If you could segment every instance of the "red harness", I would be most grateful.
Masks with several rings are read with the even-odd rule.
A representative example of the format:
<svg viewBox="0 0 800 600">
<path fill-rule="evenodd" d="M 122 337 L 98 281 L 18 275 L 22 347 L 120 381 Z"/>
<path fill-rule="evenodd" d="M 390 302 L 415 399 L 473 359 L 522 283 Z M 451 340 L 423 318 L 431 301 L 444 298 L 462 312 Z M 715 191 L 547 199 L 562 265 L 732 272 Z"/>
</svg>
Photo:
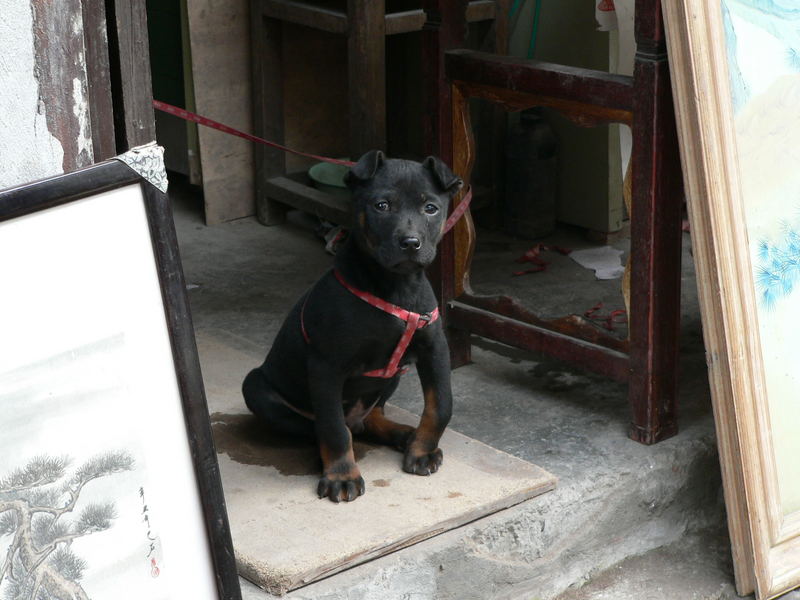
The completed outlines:
<svg viewBox="0 0 800 600">
<path fill-rule="evenodd" d="M 422 314 L 409 311 L 381 299 L 369 293 L 356 288 L 346 281 L 339 271 L 334 269 L 333 273 L 337 280 L 349 291 L 362 300 L 377 308 L 398 318 L 406 323 L 405 330 L 396 346 L 386 367 L 366 372 L 361 376 L 383 378 L 391 378 L 398 374 L 406 373 L 406 369 L 400 369 L 399 364 L 407 349 L 416 331 L 436 321 L 439 317 L 438 307 L 431 312 Z M 310 343 L 310 338 L 305 328 L 304 321 L 305 302 L 300 317 L 301 330 L 306 343 Z"/>
</svg>

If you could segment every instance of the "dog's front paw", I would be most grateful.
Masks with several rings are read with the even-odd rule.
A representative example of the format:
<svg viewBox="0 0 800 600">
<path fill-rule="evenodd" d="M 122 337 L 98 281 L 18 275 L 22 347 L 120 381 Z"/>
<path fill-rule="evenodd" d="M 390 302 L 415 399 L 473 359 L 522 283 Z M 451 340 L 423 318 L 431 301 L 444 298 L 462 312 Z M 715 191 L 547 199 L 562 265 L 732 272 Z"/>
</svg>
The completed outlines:
<svg viewBox="0 0 800 600">
<path fill-rule="evenodd" d="M 349 502 L 354 500 L 359 496 L 365 494 L 365 483 L 363 478 L 360 474 L 358 467 L 354 464 L 346 473 L 337 473 L 339 472 L 326 473 L 320 478 L 317 491 L 319 498 L 328 498 L 333 502 L 338 503 L 342 500 Z"/>
<path fill-rule="evenodd" d="M 443 454 L 440 448 L 436 448 L 431 452 L 415 450 L 413 444 L 405 451 L 403 462 L 403 470 L 409 473 L 426 476 L 437 472 L 443 461 Z"/>
</svg>

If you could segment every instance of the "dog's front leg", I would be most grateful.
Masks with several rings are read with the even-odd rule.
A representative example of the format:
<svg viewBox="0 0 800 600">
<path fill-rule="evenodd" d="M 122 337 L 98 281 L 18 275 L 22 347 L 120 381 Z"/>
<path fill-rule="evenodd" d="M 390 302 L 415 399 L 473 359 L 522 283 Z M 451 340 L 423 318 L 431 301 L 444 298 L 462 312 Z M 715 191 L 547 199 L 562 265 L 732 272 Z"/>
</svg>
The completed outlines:
<svg viewBox="0 0 800 600">
<path fill-rule="evenodd" d="M 431 344 L 419 348 L 418 355 L 417 369 L 424 395 L 424 410 L 418 427 L 410 437 L 404 456 L 403 465 L 404 471 L 420 475 L 428 475 L 437 471 L 442 463 L 443 455 L 438 443 L 450 419 L 452 412 L 452 394 L 450 380 L 450 363 L 448 346 L 444 334 L 440 329 L 434 336 Z"/>
<path fill-rule="evenodd" d="M 341 499 L 352 501 L 365 492 L 365 483 L 355 462 L 351 433 L 345 422 L 341 397 L 344 381 L 338 370 L 318 359 L 310 359 L 309 364 L 309 384 L 314 413 L 316 434 L 323 466 L 323 472 L 318 484 L 318 494 L 320 498 L 328 497 L 332 501 L 338 503 Z"/>
</svg>

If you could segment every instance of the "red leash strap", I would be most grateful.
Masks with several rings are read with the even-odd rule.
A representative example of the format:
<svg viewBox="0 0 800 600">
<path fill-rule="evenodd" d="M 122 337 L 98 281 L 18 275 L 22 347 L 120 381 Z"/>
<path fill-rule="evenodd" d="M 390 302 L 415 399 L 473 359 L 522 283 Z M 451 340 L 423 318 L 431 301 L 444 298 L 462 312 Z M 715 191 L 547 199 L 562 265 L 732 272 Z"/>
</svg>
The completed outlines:
<svg viewBox="0 0 800 600">
<path fill-rule="evenodd" d="M 295 150 L 283 145 L 241 131 L 200 115 L 172 105 L 154 99 L 152 103 L 154 108 L 185 120 L 197 123 L 204 126 L 257 143 L 263 144 L 289 153 L 325 162 L 347 166 L 355 165 L 353 161 L 340 160 Z M 453 211 L 444 226 L 443 235 L 450 231 L 468 208 L 472 198 L 472 191 L 470 186 L 461 202 Z"/>
<path fill-rule="evenodd" d="M 423 326 L 428 323 L 425 321 L 420 321 L 420 315 L 416 313 L 411 313 L 407 321 L 405 330 L 393 352 L 389 362 L 385 368 L 369 371 L 362 374 L 367 377 L 390 378 L 394 377 L 400 371 L 399 364 L 414 334 L 422 322 Z M 403 369 L 401 374 L 407 371 Z"/>
<path fill-rule="evenodd" d="M 338 164 L 346 166 L 352 166 L 356 163 L 349 161 L 345 161 L 298 151 L 282 145 L 238 130 L 208 118 L 186 110 L 157 100 L 153 100 L 153 107 L 161 111 L 165 112 L 186 120 L 190 121 L 254 142 L 259 143 L 285 151 L 293 154 L 334 164 Z"/>
<path fill-rule="evenodd" d="M 445 223 L 442 235 L 444 235 L 449 232 L 468 209 L 472 199 L 472 188 L 469 186 L 464 196 L 459 204 L 455 207 Z"/>
<path fill-rule="evenodd" d="M 406 328 L 391 356 L 389 363 L 384 368 L 363 373 L 362 375 L 369 377 L 392 378 L 400 371 L 399 364 L 406 351 L 416 330 L 424 327 L 436 321 L 439 316 L 438 307 L 428 314 L 415 313 L 385 301 L 372 294 L 356 288 L 346 281 L 340 272 L 334 268 L 333 273 L 338 281 L 350 292 L 362 300 L 373 306 L 406 322 Z"/>
<path fill-rule="evenodd" d="M 407 321 L 414 315 L 420 316 L 419 314 L 408 311 L 400 307 L 385 301 L 378 297 L 354 287 L 348 282 L 344 278 L 338 270 L 334 269 L 333 273 L 338 281 L 349 291 L 353 294 L 369 304 L 402 320 Z M 434 322 L 438 317 L 438 306 L 434 311 L 430 313 L 430 322 Z M 423 322 L 427 323 L 428 319 L 424 319 Z"/>
</svg>

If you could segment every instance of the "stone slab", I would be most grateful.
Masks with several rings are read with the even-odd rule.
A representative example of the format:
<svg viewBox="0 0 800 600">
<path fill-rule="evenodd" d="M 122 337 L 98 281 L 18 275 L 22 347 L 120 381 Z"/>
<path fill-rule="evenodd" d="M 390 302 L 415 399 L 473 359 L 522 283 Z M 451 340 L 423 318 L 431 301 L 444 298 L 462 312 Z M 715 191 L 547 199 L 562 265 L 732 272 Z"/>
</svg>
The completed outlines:
<svg viewBox="0 0 800 600">
<path fill-rule="evenodd" d="M 557 479 L 541 468 L 448 429 L 440 444 L 446 460 L 438 473 L 428 478 L 403 473 L 400 454 L 385 447 L 356 443 L 355 450 L 368 493 L 354 502 L 336 504 L 317 498 L 315 492 L 320 466 L 314 445 L 269 436 L 245 408 L 238 388 L 246 372 L 263 358 L 244 341 L 223 332 L 198 331 L 198 343 L 237 561 L 241 574 L 269 592 L 279 594 L 413 544 L 554 489 Z M 386 412 L 396 420 L 414 425 L 419 418 L 400 408 L 389 407 Z"/>
</svg>

